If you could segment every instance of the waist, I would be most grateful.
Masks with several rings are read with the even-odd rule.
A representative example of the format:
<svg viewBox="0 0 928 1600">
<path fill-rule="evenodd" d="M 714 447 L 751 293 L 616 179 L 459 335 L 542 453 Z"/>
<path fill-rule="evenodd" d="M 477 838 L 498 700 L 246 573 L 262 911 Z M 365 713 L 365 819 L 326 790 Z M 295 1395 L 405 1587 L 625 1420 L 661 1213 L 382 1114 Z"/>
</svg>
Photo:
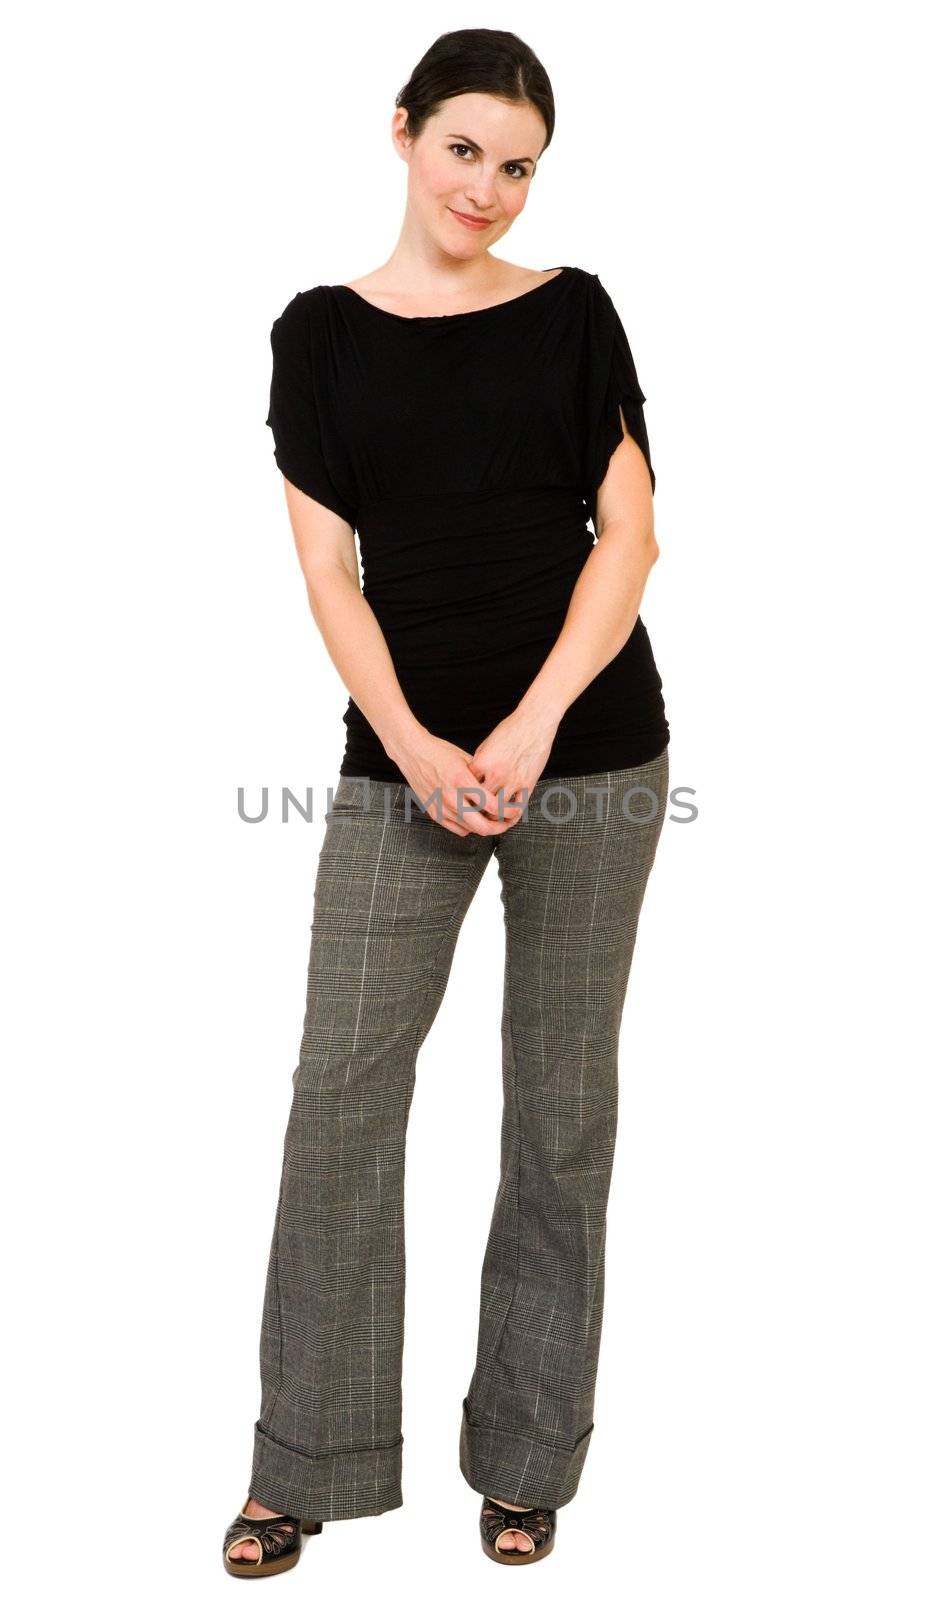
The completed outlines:
<svg viewBox="0 0 928 1600">
<path fill-rule="evenodd" d="M 594 543 L 582 497 L 578 489 L 555 486 L 517 490 L 453 491 L 437 495 L 381 498 L 360 503 L 356 520 L 362 563 L 364 592 L 382 622 L 403 622 L 422 612 L 448 617 L 521 600 L 534 607 L 543 593 L 560 595 L 565 583 L 576 576 Z"/>
<path fill-rule="evenodd" d="M 391 518 L 396 514 L 429 520 L 437 516 L 447 516 L 465 523 L 476 515 L 502 521 L 529 519 L 548 513 L 575 511 L 585 522 L 585 505 L 579 485 L 532 485 L 527 487 L 476 487 L 463 490 L 444 490 L 432 493 L 364 497 L 357 507 L 357 519 L 374 523 L 383 518 Z"/>
</svg>

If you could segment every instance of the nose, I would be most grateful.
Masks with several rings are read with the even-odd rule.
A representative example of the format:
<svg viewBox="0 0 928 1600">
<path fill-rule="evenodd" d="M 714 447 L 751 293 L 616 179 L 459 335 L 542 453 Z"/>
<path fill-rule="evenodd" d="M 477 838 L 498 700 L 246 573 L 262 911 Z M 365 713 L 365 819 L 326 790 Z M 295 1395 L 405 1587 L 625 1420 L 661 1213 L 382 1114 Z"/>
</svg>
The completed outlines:
<svg viewBox="0 0 928 1600">
<path fill-rule="evenodd" d="M 484 217 L 492 212 L 494 200 L 494 187 L 493 180 L 488 178 L 480 181 L 474 180 L 465 192 L 470 209 Z"/>
</svg>

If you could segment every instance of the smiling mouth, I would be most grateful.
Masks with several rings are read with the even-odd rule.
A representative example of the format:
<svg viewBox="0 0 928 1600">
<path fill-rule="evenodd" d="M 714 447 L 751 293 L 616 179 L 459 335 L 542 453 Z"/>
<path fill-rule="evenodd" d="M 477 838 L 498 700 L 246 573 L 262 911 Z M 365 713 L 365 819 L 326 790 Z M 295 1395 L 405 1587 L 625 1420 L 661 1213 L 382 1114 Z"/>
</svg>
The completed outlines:
<svg viewBox="0 0 928 1600">
<path fill-rule="evenodd" d="M 485 218 L 470 214 L 460 212 L 453 208 L 449 207 L 449 209 L 458 219 L 468 223 L 472 226 L 479 226 L 484 227 L 490 225 L 490 219 Z"/>
</svg>

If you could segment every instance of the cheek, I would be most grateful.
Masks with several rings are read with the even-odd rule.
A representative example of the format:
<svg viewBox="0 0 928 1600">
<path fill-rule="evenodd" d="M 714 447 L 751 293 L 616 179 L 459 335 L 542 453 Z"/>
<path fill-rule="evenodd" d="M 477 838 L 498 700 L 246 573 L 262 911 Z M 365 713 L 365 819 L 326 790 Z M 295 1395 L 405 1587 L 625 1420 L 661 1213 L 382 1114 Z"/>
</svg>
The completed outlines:
<svg viewBox="0 0 928 1600">
<path fill-rule="evenodd" d="M 517 217 L 526 204 L 528 196 L 528 187 L 520 187 L 507 191 L 503 200 L 503 204 L 507 217 L 512 218 Z"/>
<path fill-rule="evenodd" d="M 438 196 L 450 191 L 454 185 L 455 173 L 449 172 L 447 164 L 440 155 L 424 155 L 416 164 L 416 184 L 424 194 Z"/>
</svg>

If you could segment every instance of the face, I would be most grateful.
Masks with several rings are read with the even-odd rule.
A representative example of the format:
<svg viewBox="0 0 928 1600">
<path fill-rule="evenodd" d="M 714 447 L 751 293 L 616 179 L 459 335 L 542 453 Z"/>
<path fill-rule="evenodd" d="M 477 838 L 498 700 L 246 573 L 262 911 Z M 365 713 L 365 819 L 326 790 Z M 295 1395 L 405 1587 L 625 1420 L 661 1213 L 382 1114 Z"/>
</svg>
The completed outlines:
<svg viewBox="0 0 928 1600">
<path fill-rule="evenodd" d="M 530 184 L 545 141 L 545 125 L 540 113 L 530 103 L 513 106 L 485 93 L 468 93 L 446 100 L 429 119 L 418 137 L 410 141 L 405 130 L 407 111 L 401 107 L 394 115 L 392 129 L 395 146 L 409 167 L 407 209 L 445 252 L 460 257 L 474 256 L 489 249 L 507 231 L 526 204 Z"/>
</svg>

